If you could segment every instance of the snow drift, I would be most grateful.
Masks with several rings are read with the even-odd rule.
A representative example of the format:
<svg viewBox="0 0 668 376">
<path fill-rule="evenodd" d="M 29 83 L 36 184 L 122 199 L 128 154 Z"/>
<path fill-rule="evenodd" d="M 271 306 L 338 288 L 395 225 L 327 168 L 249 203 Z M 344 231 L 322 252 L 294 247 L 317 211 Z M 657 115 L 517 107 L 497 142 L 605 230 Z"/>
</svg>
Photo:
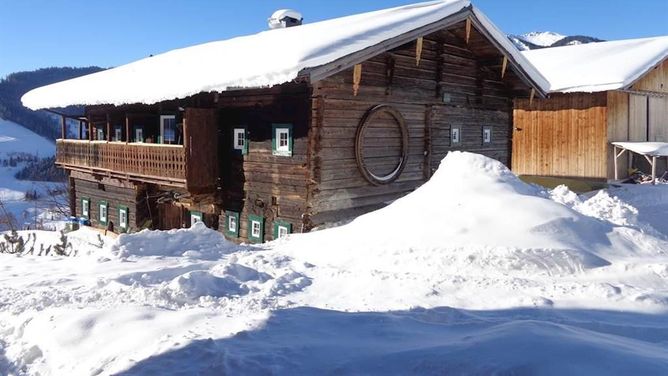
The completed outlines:
<svg viewBox="0 0 668 376">
<path fill-rule="evenodd" d="M 0 374 L 147 375 L 151 374 L 294 373 L 390 374 L 435 373 L 623 374 L 633 370 L 646 374 L 661 374 L 668 366 L 668 354 L 661 344 L 668 342 L 668 245 L 661 210 L 667 187 L 628 187 L 580 197 L 562 187 L 549 192 L 521 181 L 499 162 L 475 154 L 452 152 L 445 158 L 431 180 L 412 193 L 375 212 L 360 217 L 345 226 L 282 239 L 259 247 L 227 243 L 218 233 L 201 226 L 167 232 L 149 231 L 120 236 L 114 243 L 83 251 L 71 258 L 0 255 Z M 88 235 L 80 230 L 73 235 L 81 239 Z"/>
</svg>

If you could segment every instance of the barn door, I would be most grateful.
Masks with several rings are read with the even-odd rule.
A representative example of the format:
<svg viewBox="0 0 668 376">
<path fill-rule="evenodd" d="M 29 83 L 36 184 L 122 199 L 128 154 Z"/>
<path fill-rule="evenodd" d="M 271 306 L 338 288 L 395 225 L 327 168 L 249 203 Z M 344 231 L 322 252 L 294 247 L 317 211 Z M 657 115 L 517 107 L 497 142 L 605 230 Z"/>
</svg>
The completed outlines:
<svg viewBox="0 0 668 376">
<path fill-rule="evenodd" d="M 184 117 L 184 127 L 186 154 L 186 186 L 189 192 L 194 193 L 214 192 L 219 175 L 218 156 L 218 141 L 216 109 L 187 108 Z"/>
<path fill-rule="evenodd" d="M 648 98 L 648 114 L 649 136 L 649 141 L 660 142 L 668 142 L 668 96 L 661 96 L 659 97 L 653 96 Z"/>
</svg>

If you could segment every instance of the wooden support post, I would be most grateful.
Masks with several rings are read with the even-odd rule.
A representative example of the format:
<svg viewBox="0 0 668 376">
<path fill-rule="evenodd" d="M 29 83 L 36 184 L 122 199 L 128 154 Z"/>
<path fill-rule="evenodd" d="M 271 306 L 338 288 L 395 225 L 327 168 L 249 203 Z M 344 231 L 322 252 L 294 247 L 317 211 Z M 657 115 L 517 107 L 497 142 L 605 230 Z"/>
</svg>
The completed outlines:
<svg viewBox="0 0 668 376">
<path fill-rule="evenodd" d="M 106 139 L 108 142 L 111 141 L 111 121 L 110 116 L 107 112 L 106 117 Z"/>
<path fill-rule="evenodd" d="M 468 44 L 470 39 L 471 27 L 471 20 L 472 19 L 468 18 L 466 20 L 466 43 Z"/>
<path fill-rule="evenodd" d="M 130 122 L 127 113 L 125 115 L 125 123 L 126 135 L 125 139 L 126 143 L 128 143 L 130 139 Z"/>
<path fill-rule="evenodd" d="M 423 47 L 423 37 L 419 37 L 417 38 L 416 47 L 416 66 L 419 66 L 421 58 Z"/>
<path fill-rule="evenodd" d="M 61 139 L 66 139 L 66 119 L 65 115 L 61 115 Z"/>
<path fill-rule="evenodd" d="M 530 94 L 529 103 L 531 107 L 535 94 L 535 90 L 536 89 L 532 88 Z"/>
<path fill-rule="evenodd" d="M 501 77 L 502 78 L 504 78 L 505 74 L 507 68 L 508 60 L 507 56 L 504 55 L 502 64 Z"/>
<path fill-rule="evenodd" d="M 656 184 L 656 167 L 657 157 L 653 155 L 651 164 L 652 168 L 652 184 Z"/>
<path fill-rule="evenodd" d="M 92 126 L 92 122 L 89 116 L 88 119 L 88 140 L 91 141 L 93 140 L 93 133 Z"/>
<path fill-rule="evenodd" d="M 353 93 L 355 97 L 356 95 L 357 97 L 360 86 L 362 71 L 362 65 L 357 63 L 354 67 L 353 76 Z"/>
</svg>

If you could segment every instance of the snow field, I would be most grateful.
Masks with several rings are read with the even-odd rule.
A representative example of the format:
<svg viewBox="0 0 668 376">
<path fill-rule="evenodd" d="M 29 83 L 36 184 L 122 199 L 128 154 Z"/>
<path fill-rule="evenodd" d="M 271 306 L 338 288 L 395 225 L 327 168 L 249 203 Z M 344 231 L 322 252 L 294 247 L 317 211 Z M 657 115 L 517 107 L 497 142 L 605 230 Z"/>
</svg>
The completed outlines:
<svg viewBox="0 0 668 376">
<path fill-rule="evenodd" d="M 222 373 L 281 374 L 315 373 L 438 374 L 445 372 L 471 374 L 661 374 L 668 370 L 668 316 L 668 243 L 662 213 L 668 198 L 667 186 L 626 186 L 579 197 L 564 187 L 549 191 L 523 183 L 500 163 L 475 154 L 451 152 L 428 183 L 385 208 L 360 217 L 344 226 L 295 236 L 260 246 L 235 245 L 202 225 L 167 232 L 147 231 L 99 240 L 96 232 L 84 228 L 71 234 L 79 250 L 77 257 L 0 256 L 0 374 L 81 375 L 218 374 Z M 57 241 L 52 233 L 37 233 L 40 242 Z"/>
</svg>

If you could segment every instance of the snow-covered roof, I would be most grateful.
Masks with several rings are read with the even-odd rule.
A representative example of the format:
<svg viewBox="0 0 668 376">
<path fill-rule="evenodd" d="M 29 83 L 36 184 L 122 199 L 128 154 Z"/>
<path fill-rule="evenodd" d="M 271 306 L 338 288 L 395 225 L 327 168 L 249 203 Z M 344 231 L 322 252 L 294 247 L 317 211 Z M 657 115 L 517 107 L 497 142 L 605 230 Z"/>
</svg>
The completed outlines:
<svg viewBox="0 0 668 376">
<path fill-rule="evenodd" d="M 326 76 L 314 74 L 308 70 L 321 67 L 373 47 L 393 48 L 407 42 L 402 36 L 416 37 L 437 30 L 431 26 L 443 27 L 470 16 L 477 27 L 481 27 L 506 54 L 524 78 L 541 93 L 547 82 L 496 26 L 466 0 L 438 0 L 360 14 L 282 29 L 268 30 L 252 35 L 207 43 L 170 51 L 101 72 L 34 89 L 22 97 L 23 104 L 30 109 L 63 107 L 73 105 L 152 103 L 190 96 L 201 92 L 222 91 L 230 89 L 268 87 L 288 82 L 306 73 L 313 82 Z"/>
<path fill-rule="evenodd" d="M 668 156 L 668 143 L 664 142 L 612 142 L 612 144 L 639 154 L 651 156 L 662 157 Z"/>
<path fill-rule="evenodd" d="M 627 88 L 644 75 L 651 69 L 668 57 L 668 36 L 603 42 L 532 50 L 522 52 L 549 82 L 549 92 L 597 92 Z"/>
</svg>

